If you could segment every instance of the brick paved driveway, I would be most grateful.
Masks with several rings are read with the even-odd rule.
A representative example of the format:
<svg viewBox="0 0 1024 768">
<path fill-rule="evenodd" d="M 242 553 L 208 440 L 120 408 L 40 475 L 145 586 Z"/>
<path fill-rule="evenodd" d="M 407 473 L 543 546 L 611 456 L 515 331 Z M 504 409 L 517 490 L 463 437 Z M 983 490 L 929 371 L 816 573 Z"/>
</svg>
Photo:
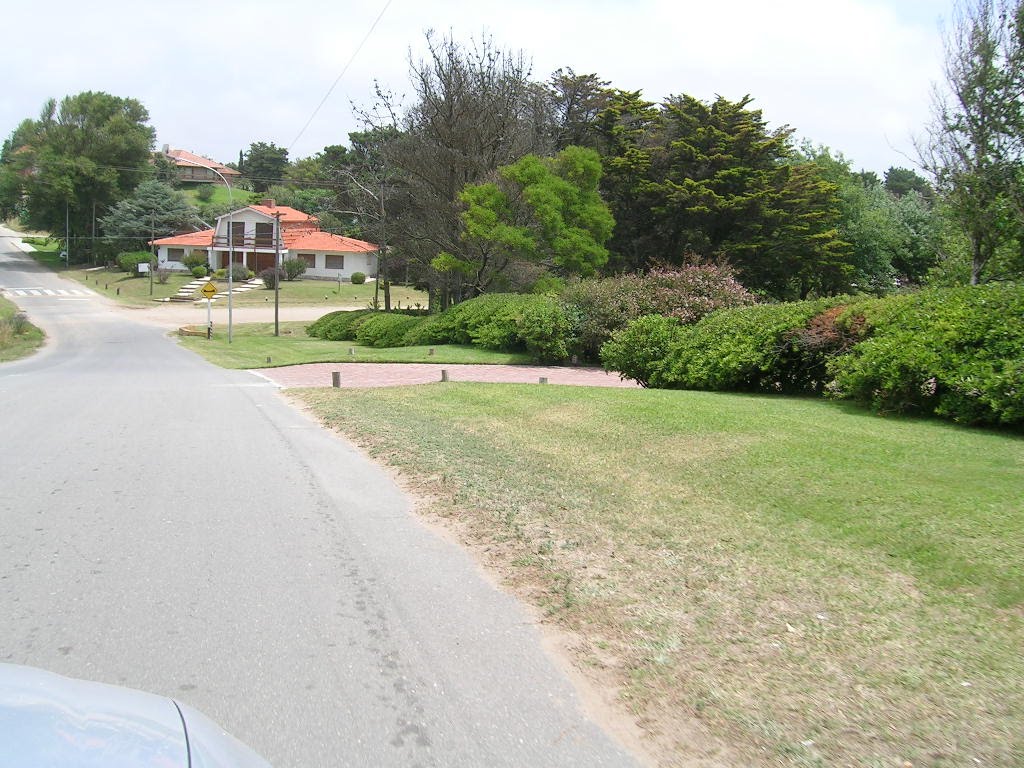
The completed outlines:
<svg viewBox="0 0 1024 768">
<path fill-rule="evenodd" d="M 538 383 L 541 377 L 546 377 L 550 384 L 631 388 L 639 386 L 632 380 L 621 381 L 619 376 L 596 368 L 576 367 L 544 367 L 509 365 L 406 364 L 356 363 L 317 363 L 283 367 L 254 369 L 253 372 L 284 388 L 305 387 L 332 387 L 332 372 L 339 371 L 341 387 L 377 387 L 419 384 L 441 381 L 441 370 L 447 370 L 449 381 L 507 383 Z"/>
</svg>

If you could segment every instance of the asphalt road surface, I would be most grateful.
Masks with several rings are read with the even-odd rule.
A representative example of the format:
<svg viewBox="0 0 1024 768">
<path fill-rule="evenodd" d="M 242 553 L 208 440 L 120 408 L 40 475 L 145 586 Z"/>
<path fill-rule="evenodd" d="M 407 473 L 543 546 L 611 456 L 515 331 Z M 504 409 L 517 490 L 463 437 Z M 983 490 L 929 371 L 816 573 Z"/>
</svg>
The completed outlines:
<svg viewBox="0 0 1024 768">
<path fill-rule="evenodd" d="M 582 713 L 575 690 L 541 648 L 539 632 L 520 605 L 485 582 L 467 554 L 422 526 L 410 512 L 408 501 L 383 471 L 283 401 L 272 386 L 250 373 L 217 369 L 176 345 L 161 328 L 134 322 L 96 296 L 73 294 L 80 287 L 38 267 L 0 230 L 0 287 L 39 290 L 16 300 L 51 339 L 43 351 L 26 360 L 0 365 L 0 660 L 177 697 L 205 712 L 278 766 L 632 766 L 633 758 Z"/>
</svg>

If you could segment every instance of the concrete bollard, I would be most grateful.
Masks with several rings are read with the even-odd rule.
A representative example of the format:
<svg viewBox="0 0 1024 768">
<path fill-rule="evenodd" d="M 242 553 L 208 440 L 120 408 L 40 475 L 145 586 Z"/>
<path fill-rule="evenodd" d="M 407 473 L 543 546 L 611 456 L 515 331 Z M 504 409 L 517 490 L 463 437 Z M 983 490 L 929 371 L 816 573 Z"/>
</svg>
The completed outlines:
<svg viewBox="0 0 1024 768">
<path fill-rule="evenodd" d="M 340 371 L 332 371 L 332 386 L 335 388 L 340 388 L 341 382 L 340 380 L 341 376 Z"/>
<path fill-rule="evenodd" d="M 348 354 L 350 355 L 354 355 L 355 353 L 355 349 L 350 347 L 348 350 Z"/>
<path fill-rule="evenodd" d="M 448 372 L 446 369 L 442 369 L 441 372 L 441 382 L 448 382 L 449 380 Z"/>
<path fill-rule="evenodd" d="M 548 382 L 548 378 L 546 377 L 539 377 L 539 384 L 547 384 Z"/>
</svg>

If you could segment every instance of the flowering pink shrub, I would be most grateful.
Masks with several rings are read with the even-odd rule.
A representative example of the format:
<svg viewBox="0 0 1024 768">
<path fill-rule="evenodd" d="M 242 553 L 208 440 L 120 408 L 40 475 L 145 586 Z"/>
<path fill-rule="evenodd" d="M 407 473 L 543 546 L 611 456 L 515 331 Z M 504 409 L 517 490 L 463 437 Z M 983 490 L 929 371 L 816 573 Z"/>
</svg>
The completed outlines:
<svg viewBox="0 0 1024 768">
<path fill-rule="evenodd" d="M 584 357 L 597 360 L 601 346 L 616 332 L 634 320 L 647 315 L 660 315 L 673 318 L 685 324 L 692 323 L 717 309 L 755 304 L 756 298 L 737 281 L 731 268 L 712 264 L 691 264 L 686 266 L 658 269 L 644 275 L 632 274 L 606 278 L 579 281 L 568 286 L 562 297 L 568 315 L 575 321 L 578 353 Z"/>
</svg>

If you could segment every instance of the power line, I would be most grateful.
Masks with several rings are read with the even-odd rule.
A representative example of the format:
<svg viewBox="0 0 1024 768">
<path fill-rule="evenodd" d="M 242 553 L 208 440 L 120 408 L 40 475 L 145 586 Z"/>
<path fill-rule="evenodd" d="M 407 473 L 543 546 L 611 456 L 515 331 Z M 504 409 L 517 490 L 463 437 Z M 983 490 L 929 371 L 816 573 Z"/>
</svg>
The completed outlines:
<svg viewBox="0 0 1024 768">
<path fill-rule="evenodd" d="M 307 121 L 288 147 L 289 152 L 302 136 L 330 96 L 337 85 L 344 76 L 354 60 L 375 29 L 377 25 L 393 1 L 394 0 L 387 0 L 387 1 L 368 31 L 353 53 L 339 75 L 327 91 L 323 98 L 314 110 Z"/>
</svg>

